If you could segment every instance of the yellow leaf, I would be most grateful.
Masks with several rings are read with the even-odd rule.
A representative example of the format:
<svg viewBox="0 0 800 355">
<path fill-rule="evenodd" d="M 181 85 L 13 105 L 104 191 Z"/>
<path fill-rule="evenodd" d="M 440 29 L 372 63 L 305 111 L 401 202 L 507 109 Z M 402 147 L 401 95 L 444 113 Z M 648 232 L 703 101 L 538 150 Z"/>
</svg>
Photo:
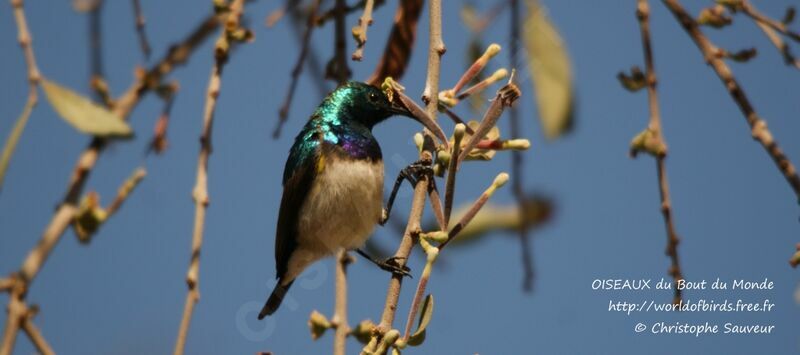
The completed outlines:
<svg viewBox="0 0 800 355">
<path fill-rule="evenodd" d="M 133 134 L 131 129 L 124 120 L 110 111 L 92 102 L 88 99 L 67 88 L 47 80 L 42 80 L 41 83 L 48 100 L 58 114 L 71 125 L 83 133 L 101 137 L 129 137 Z"/>
<path fill-rule="evenodd" d="M 544 9 L 537 0 L 528 0 L 528 14 L 525 20 L 523 33 L 524 41 L 528 54 L 530 72 L 532 76 L 540 119 L 545 135 L 548 139 L 554 139 L 569 131 L 572 125 L 573 104 L 574 96 L 570 59 L 562 40 L 557 30 L 550 21 Z"/>
</svg>

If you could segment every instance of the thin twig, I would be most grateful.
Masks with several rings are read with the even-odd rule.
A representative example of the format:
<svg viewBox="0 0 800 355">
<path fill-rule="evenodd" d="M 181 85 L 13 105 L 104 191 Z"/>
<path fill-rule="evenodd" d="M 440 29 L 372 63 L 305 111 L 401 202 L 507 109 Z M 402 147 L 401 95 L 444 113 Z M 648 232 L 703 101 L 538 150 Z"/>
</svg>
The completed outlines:
<svg viewBox="0 0 800 355">
<path fill-rule="evenodd" d="M 7 316 L 2 341 L 0 345 L 0 355 L 9 355 L 12 353 L 16 339 L 16 335 L 21 327 L 25 317 L 27 308 L 22 298 L 25 292 L 24 285 L 17 282 L 11 292 L 9 302 L 6 308 Z"/>
<path fill-rule="evenodd" d="M 367 30 L 373 21 L 372 15 L 374 4 L 374 0 L 366 0 L 364 6 L 364 10 L 362 15 L 359 19 L 359 25 L 353 28 L 352 32 L 357 44 L 357 47 L 355 51 L 352 55 L 352 59 L 356 61 L 361 61 L 363 58 L 363 53 L 364 47 L 367 41 Z"/>
<path fill-rule="evenodd" d="M 443 207 L 441 198 L 437 187 L 435 181 L 435 179 L 431 179 L 429 183 L 428 190 L 428 195 L 431 207 L 440 230 L 446 230 L 446 225 Z"/>
<path fill-rule="evenodd" d="M 144 167 L 139 167 L 134 172 L 119 188 L 116 196 L 110 205 L 106 208 L 107 218 L 116 213 L 132 192 L 146 175 L 146 171 Z"/>
<path fill-rule="evenodd" d="M 33 109 L 37 102 L 36 92 L 35 88 L 32 92 L 33 94 L 28 96 L 25 105 L 12 130 L 8 135 L 2 154 L 0 157 L 0 189 L 2 186 L 8 165 L 25 128 Z"/>
<path fill-rule="evenodd" d="M 788 65 L 794 66 L 796 68 L 800 69 L 800 61 L 797 60 L 792 53 L 790 48 L 786 42 L 779 36 L 777 34 L 772 28 L 765 24 L 757 21 L 754 23 L 761 29 L 776 48 L 784 57 L 784 62 Z"/>
<path fill-rule="evenodd" d="M 666 146 L 661 123 L 659 105 L 656 88 L 657 84 L 657 77 L 655 72 L 649 21 L 650 9 L 648 0 L 638 0 L 636 15 L 640 26 L 646 71 L 646 78 L 650 116 L 648 129 L 655 135 L 655 139 L 661 143 L 659 145 Z M 667 243 L 666 254 L 671 258 L 671 266 L 668 271 L 675 281 L 673 303 L 678 304 L 682 299 L 682 291 L 676 285 L 683 277 L 680 266 L 677 248 L 679 243 L 679 238 L 676 232 L 672 215 L 671 201 L 665 161 L 667 156 L 667 150 L 663 149 L 661 154 L 655 156 L 657 167 L 658 181 L 661 203 L 661 209 L 667 233 Z"/>
<path fill-rule="evenodd" d="M 10 157 L 27 121 L 31 111 L 38 101 L 37 87 L 41 77 L 36 61 L 32 46 L 32 37 L 28 28 L 22 0 L 12 0 L 11 3 L 17 27 L 19 43 L 25 58 L 29 85 L 28 99 L 23 113 L 18 120 L 5 148 L 0 168 L 0 187 Z M 13 350 L 16 337 L 21 325 L 25 311 L 24 298 L 27 291 L 27 282 L 16 275 L 3 281 L 2 289 L 10 292 L 8 304 L 6 308 L 7 314 L 3 336 L 0 345 L 0 355 L 10 355 Z"/>
<path fill-rule="evenodd" d="M 33 322 L 33 316 L 36 313 L 29 309 L 22 323 L 22 328 L 38 352 L 43 355 L 51 355 L 56 354 L 52 348 L 46 340 L 41 333 L 39 329 Z"/>
<path fill-rule="evenodd" d="M 458 158 L 460 154 L 461 142 L 464 136 L 465 130 L 467 126 L 462 123 L 456 125 L 454 132 L 454 143 L 451 149 L 451 157 L 448 166 L 448 174 L 446 178 L 445 189 L 444 215 L 445 223 L 445 231 L 449 224 L 453 205 L 455 188 L 456 176 L 458 165 Z"/>
<path fill-rule="evenodd" d="M 410 331 L 414 320 L 417 314 L 423 298 L 431 275 L 433 264 L 436 260 L 439 254 L 450 240 L 456 237 L 460 231 L 468 225 L 472 219 L 486 203 L 496 190 L 505 184 L 509 176 L 505 173 L 501 173 L 495 179 L 492 184 L 478 199 L 450 232 L 434 232 L 434 234 L 444 235 L 446 239 L 437 247 L 432 246 L 428 241 L 425 236 L 420 236 L 420 242 L 427 256 L 427 261 L 417 286 L 407 318 L 404 334 L 402 340 L 407 341 L 411 335 Z"/>
<path fill-rule="evenodd" d="M 107 82 L 104 78 L 104 69 L 102 51 L 102 33 L 101 12 L 104 4 L 104 0 L 95 0 L 88 12 L 89 53 L 90 71 L 90 86 L 98 100 L 103 103 L 109 108 L 113 106 L 113 100 Z"/>
<path fill-rule="evenodd" d="M 348 66 L 347 55 L 346 14 L 345 10 L 347 6 L 345 0 L 336 0 L 335 8 L 336 12 L 334 34 L 334 57 L 329 64 L 326 71 L 326 78 L 335 80 L 340 85 L 347 81 L 351 76 L 351 72 Z"/>
<path fill-rule="evenodd" d="M 306 24 L 302 11 L 299 11 L 296 6 L 292 6 L 291 4 L 299 2 L 296 0 L 289 0 L 287 3 L 287 11 L 291 11 L 290 22 L 292 28 L 292 32 L 299 46 L 301 46 L 303 41 L 303 34 Z M 319 60 L 319 56 L 313 46 L 309 46 L 306 57 L 309 73 L 311 78 L 321 78 L 325 77 L 325 71 L 321 68 L 323 67 Z M 320 100 L 321 99 L 326 96 L 330 90 L 325 80 L 313 80 L 318 92 Z"/>
<path fill-rule="evenodd" d="M 23 5 L 23 0 L 13 0 L 11 3 L 17 27 L 18 35 L 18 42 L 23 53 L 25 59 L 29 84 L 27 100 L 22 112 L 18 118 L 12 131 L 9 135 L 0 158 L 0 187 L 2 187 L 3 182 L 8 165 L 18 142 L 23 132 L 32 111 L 38 101 L 38 92 L 37 87 L 41 77 L 36 61 L 32 46 L 32 37 L 28 27 Z"/>
<path fill-rule="evenodd" d="M 347 299 L 348 295 L 347 286 L 347 276 L 346 271 L 347 267 L 352 261 L 352 257 L 350 257 L 345 249 L 341 249 L 338 254 L 336 260 L 336 281 L 335 286 L 336 290 L 335 303 L 335 310 L 331 322 L 335 326 L 334 349 L 333 353 L 336 355 L 342 355 L 346 354 L 346 345 L 347 337 L 350 331 L 347 314 Z"/>
<path fill-rule="evenodd" d="M 506 184 L 509 178 L 508 174 L 504 173 L 499 173 L 491 185 L 484 191 L 455 225 L 446 233 L 447 237 L 438 247 L 441 252 L 452 240 L 456 238 L 459 234 L 472 220 L 495 192 L 499 188 Z"/>
<path fill-rule="evenodd" d="M 747 0 L 742 0 L 741 5 L 741 10 L 748 16 L 758 23 L 766 25 L 773 29 L 790 38 L 796 42 L 800 43 L 800 33 L 794 32 L 788 29 L 786 25 L 783 22 L 775 20 L 766 16 L 761 13 Z"/>
<path fill-rule="evenodd" d="M 744 116 L 751 130 L 752 137 L 761 144 L 767 153 L 772 159 L 796 195 L 796 201 L 800 199 L 800 178 L 795 167 L 781 149 L 768 129 L 765 121 L 758 115 L 741 87 L 734 77 L 729 67 L 717 54 L 718 50 L 714 46 L 702 32 L 697 23 L 686 11 L 677 0 L 663 0 L 664 3 L 673 14 L 702 53 L 705 60 L 713 69 Z"/>
<path fill-rule="evenodd" d="M 149 42 L 146 35 L 145 28 L 145 18 L 141 7 L 140 0 L 132 0 L 132 2 L 135 18 L 135 26 L 141 50 L 144 57 L 145 62 L 149 60 L 151 49 Z"/>
<path fill-rule="evenodd" d="M 199 290 L 199 266 L 206 212 L 209 204 L 208 189 L 208 164 L 212 149 L 212 130 L 217 102 L 221 87 L 221 76 L 232 47 L 246 37 L 235 38 L 240 31 L 247 31 L 241 28 L 240 21 L 244 8 L 244 0 L 234 0 L 229 6 L 229 10 L 224 27 L 221 30 L 214 49 L 214 60 L 207 88 L 200 142 L 200 152 L 198 158 L 196 182 L 193 192 L 193 198 L 195 205 L 195 216 L 191 250 L 191 257 L 186 279 L 188 290 L 183 314 L 175 346 L 174 355 L 180 355 L 184 353 L 187 334 L 194 308 L 200 297 Z"/>
<path fill-rule="evenodd" d="M 302 72 L 303 64 L 307 55 L 311 36 L 314 27 L 314 19 L 321 0 L 314 0 L 310 11 L 302 41 L 300 53 L 291 74 L 291 81 L 284 102 L 279 111 L 279 119 L 273 132 L 273 138 L 277 139 L 280 135 L 282 127 L 288 118 L 289 111 L 300 75 Z"/>
<path fill-rule="evenodd" d="M 529 228 L 519 228 L 518 235 L 520 243 L 521 257 L 523 272 L 523 290 L 530 292 L 533 288 L 533 283 L 535 275 L 533 265 L 530 243 L 530 233 Z M 512 161 L 511 167 L 512 185 L 512 191 L 520 211 L 524 211 L 526 204 L 526 195 L 523 184 L 524 180 L 523 174 L 524 168 L 524 157 L 522 153 L 518 151 L 513 151 L 511 155 Z M 510 0 L 511 10 L 509 54 L 510 65 L 512 69 L 517 67 L 518 61 L 520 37 L 520 7 L 519 0 Z M 520 117 L 518 109 L 510 107 L 510 113 L 509 120 L 511 137 L 520 137 Z"/>
<path fill-rule="evenodd" d="M 171 87 L 170 91 L 164 96 L 162 96 L 163 103 L 163 107 L 155 126 L 153 136 L 147 149 L 146 154 L 152 151 L 158 154 L 164 153 L 168 146 L 167 134 L 171 111 L 173 106 L 178 85 L 175 81 L 170 87 Z"/>
<path fill-rule="evenodd" d="M 463 162 L 470 153 L 477 145 L 496 124 L 505 109 L 510 107 L 520 96 L 520 90 L 513 82 L 513 73 L 508 84 L 498 90 L 495 97 L 492 101 L 492 103 L 485 113 L 483 118 L 474 133 L 463 147 L 458 157 L 451 157 L 457 160 L 457 168 Z"/>
<path fill-rule="evenodd" d="M 386 3 L 386 0 L 362 0 L 352 5 L 346 5 L 343 7 L 345 16 L 346 15 L 364 8 L 367 1 L 374 1 L 374 7 L 375 9 Z M 321 15 L 317 17 L 316 26 L 322 26 L 329 20 L 337 16 L 337 10 L 335 4 L 334 8 L 324 11 Z"/>
</svg>

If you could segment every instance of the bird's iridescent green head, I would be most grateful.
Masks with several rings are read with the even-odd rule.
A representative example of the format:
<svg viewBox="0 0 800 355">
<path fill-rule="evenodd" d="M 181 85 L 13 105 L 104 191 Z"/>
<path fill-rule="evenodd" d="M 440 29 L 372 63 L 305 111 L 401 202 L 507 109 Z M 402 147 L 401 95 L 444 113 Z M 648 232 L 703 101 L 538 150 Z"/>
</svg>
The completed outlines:
<svg viewBox="0 0 800 355">
<path fill-rule="evenodd" d="M 386 95 L 378 88 L 362 82 L 351 81 L 339 87 L 327 97 L 318 109 L 318 113 L 324 117 L 338 117 L 342 119 L 346 119 L 360 123 L 370 129 L 375 125 L 394 115 L 400 115 L 412 117 L 408 110 L 404 107 L 400 105 L 390 103 Z"/>
</svg>

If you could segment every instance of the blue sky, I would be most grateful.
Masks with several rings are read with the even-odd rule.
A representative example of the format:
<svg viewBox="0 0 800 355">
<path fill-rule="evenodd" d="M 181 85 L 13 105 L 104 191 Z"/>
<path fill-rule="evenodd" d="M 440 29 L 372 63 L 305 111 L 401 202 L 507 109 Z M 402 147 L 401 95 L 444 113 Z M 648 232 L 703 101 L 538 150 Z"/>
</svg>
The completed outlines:
<svg viewBox="0 0 800 355">
<path fill-rule="evenodd" d="M 567 44 L 573 61 L 578 103 L 574 133 L 553 143 L 544 140 L 528 83 L 521 103 L 524 136 L 533 142 L 525 157 L 525 188 L 554 198 L 558 207 L 553 222 L 536 233 L 531 243 L 537 275 L 534 293 L 522 293 L 519 243 L 512 235 L 499 233 L 469 247 L 449 249 L 443 254 L 448 267 L 435 270 L 429 288 L 437 300 L 425 345 L 407 353 L 677 353 L 788 353 L 800 350 L 799 310 L 794 297 L 799 275 L 787 263 L 800 234 L 797 199 L 762 148 L 752 140 L 745 120 L 686 34 L 659 1 L 653 1 L 652 28 L 665 135 L 671 152 L 667 162 L 684 276 L 690 280 L 772 279 L 776 287 L 767 291 L 686 291 L 686 299 L 770 301 L 777 305 L 767 313 L 608 313 L 608 300 L 669 302 L 672 293 L 659 290 L 637 292 L 591 290 L 594 279 L 667 279 L 664 229 L 659 210 L 654 162 L 646 156 L 632 161 L 627 155 L 629 140 L 645 126 L 648 116 L 645 93 L 630 94 L 619 86 L 615 73 L 643 61 L 633 2 L 545 1 Z M 109 203 L 120 183 L 140 164 L 147 167 L 148 177 L 88 246 L 79 244 L 71 230 L 64 236 L 30 290 L 28 300 L 42 307 L 36 322 L 58 353 L 107 354 L 166 353 L 172 351 L 183 306 L 194 207 L 190 195 L 194 183 L 204 94 L 212 61 L 210 41 L 172 76 L 180 83 L 169 132 L 170 149 L 161 157 L 143 155 L 161 104 L 149 96 L 132 113 L 135 140 L 115 144 L 105 151 L 87 185 Z M 299 48 L 287 20 L 268 30 L 262 19 L 279 4 L 262 0 L 246 7 L 257 41 L 237 49 L 223 75 L 209 175 L 211 199 L 201 263 L 200 297 L 186 346 L 189 354 L 250 353 L 269 350 L 279 354 L 327 353 L 332 347 L 331 335 L 312 342 L 305 323 L 312 309 L 330 315 L 333 305 L 333 260 L 322 261 L 304 275 L 281 310 L 269 322 L 257 322 L 254 315 L 273 285 L 273 247 L 282 169 L 293 136 L 320 101 L 313 79 L 303 76 L 282 139 L 270 138 Z M 89 140 L 61 120 L 43 99 L 34 112 L 9 169 L 0 199 L 0 273 L 13 272 L 36 243 L 62 193 L 76 158 Z M 751 63 L 730 66 L 788 156 L 800 164 L 798 72 L 783 65 L 782 59 L 754 24 L 739 16 L 725 31 L 705 30 L 719 46 L 732 50 L 755 46 L 760 53 Z M 46 77 L 88 95 L 87 19 L 65 2 L 29 2 L 26 7 L 39 67 Z M 106 74 L 113 93 L 119 95 L 131 82 L 134 66 L 142 62 L 128 1 L 108 1 L 103 12 L 103 43 Z M 26 99 L 25 70 L 9 5 L 0 6 L 0 77 L 0 132 L 5 138 Z M 209 13 L 207 3 L 184 0 L 166 2 L 142 1 L 155 58 Z M 388 278 L 385 273 L 360 260 L 350 268 L 350 322 L 380 318 Z M 689 335 L 634 333 L 634 325 L 660 322 L 770 324 L 776 327 L 770 335 Z M 449 51 L 443 58 L 442 87 L 454 84 L 467 64 L 463 58 L 469 38 L 459 18 L 459 1 L 445 1 L 443 37 Z M 420 127 L 402 118 L 375 127 L 386 161 L 387 177 L 415 159 L 411 136 Z M 501 154 L 492 163 L 466 165 L 459 179 L 457 202 L 471 202 L 498 172 L 509 169 L 509 155 Z M 380 56 L 395 6 L 391 1 L 376 11 L 363 63 L 349 63 L 356 79 L 366 79 Z M 412 62 L 403 83 L 413 98 L 421 93 L 425 78 L 427 15 L 423 14 Z M 329 26 L 314 33 L 313 45 L 323 64 L 330 56 L 333 35 Z M 504 14 L 483 35 L 484 40 L 506 43 L 508 17 Z M 395 327 L 403 328 L 414 285 L 406 282 Z M 779 19 L 789 1 L 759 2 L 760 10 Z M 383 228 L 373 238 L 392 249 L 397 243 L 394 230 Z M 18 337 L 16 353 L 34 352 L 25 336 Z M 410 193 L 402 193 L 395 211 L 408 211 Z M 492 198 L 498 203 L 513 202 L 508 188 Z M 709 2 L 690 2 L 693 14 Z M 423 265 L 415 258 L 410 266 L 418 273 Z M 361 345 L 349 342 L 350 353 Z M 506 117 L 499 124 L 507 131 Z"/>
</svg>

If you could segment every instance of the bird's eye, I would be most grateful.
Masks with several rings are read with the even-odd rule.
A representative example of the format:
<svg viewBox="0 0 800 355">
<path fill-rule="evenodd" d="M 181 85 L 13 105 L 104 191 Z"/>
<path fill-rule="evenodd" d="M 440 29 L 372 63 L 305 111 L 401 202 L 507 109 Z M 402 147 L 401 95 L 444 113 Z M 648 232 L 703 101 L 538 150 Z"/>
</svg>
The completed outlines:
<svg viewBox="0 0 800 355">
<path fill-rule="evenodd" d="M 379 95 L 376 93 L 373 92 L 369 94 L 368 97 L 371 102 L 377 102 L 379 99 Z"/>
</svg>

